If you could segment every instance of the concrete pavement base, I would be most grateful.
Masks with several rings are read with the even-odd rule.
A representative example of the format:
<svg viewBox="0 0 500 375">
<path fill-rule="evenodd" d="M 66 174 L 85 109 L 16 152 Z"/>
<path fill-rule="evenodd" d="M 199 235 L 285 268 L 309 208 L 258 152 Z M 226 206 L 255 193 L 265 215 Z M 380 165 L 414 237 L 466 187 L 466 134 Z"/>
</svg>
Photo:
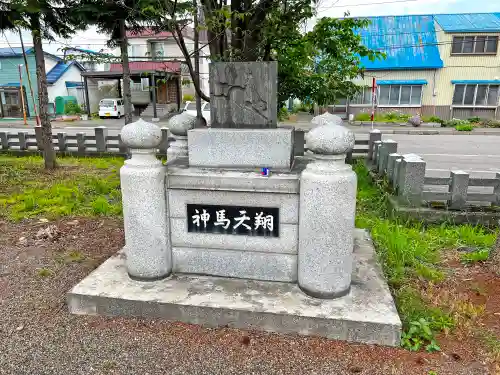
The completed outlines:
<svg viewBox="0 0 500 375">
<path fill-rule="evenodd" d="M 391 295 L 377 263 L 372 241 L 365 231 L 355 230 L 355 256 L 351 290 L 346 296 L 331 300 L 312 298 L 303 293 L 296 284 L 179 274 L 160 281 L 144 282 L 130 280 L 125 267 L 125 254 L 120 252 L 105 262 L 71 290 L 67 297 L 70 312 L 75 314 L 161 318 L 212 327 L 226 326 L 244 329 L 252 329 L 289 334 L 311 335 L 362 343 L 398 346 L 400 341 L 401 323 Z"/>
</svg>

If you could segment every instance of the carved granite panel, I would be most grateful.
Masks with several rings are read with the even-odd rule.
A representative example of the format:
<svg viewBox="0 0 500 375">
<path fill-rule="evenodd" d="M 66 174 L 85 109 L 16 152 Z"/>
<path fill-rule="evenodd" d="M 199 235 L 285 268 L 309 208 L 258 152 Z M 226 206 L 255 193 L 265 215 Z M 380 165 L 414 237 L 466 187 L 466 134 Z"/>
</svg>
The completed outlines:
<svg viewBox="0 0 500 375">
<path fill-rule="evenodd" d="M 218 62 L 210 64 L 211 126 L 219 128 L 277 128 L 277 62 Z"/>
</svg>

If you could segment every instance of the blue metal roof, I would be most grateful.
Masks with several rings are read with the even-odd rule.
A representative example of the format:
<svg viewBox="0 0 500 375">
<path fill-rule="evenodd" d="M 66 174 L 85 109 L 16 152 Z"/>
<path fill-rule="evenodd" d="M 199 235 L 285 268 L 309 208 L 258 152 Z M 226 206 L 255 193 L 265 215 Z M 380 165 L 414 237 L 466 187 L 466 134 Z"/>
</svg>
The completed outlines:
<svg viewBox="0 0 500 375">
<path fill-rule="evenodd" d="M 500 13 L 468 13 L 466 14 L 438 14 L 434 16 L 436 21 L 445 32 L 500 32 Z"/>
<path fill-rule="evenodd" d="M 47 80 L 48 84 L 52 84 L 56 82 L 69 68 L 70 66 L 74 64 L 82 70 L 82 69 L 78 63 L 77 65 L 74 61 L 70 62 L 59 61 L 47 74 Z"/>
<path fill-rule="evenodd" d="M 20 47 L 11 47 L 13 48 L 8 47 L 6 48 L 0 48 L 0 57 L 15 57 L 22 56 L 22 48 Z M 26 53 L 30 53 L 32 50 L 32 48 L 25 48 Z"/>
<path fill-rule="evenodd" d="M 425 85 L 428 83 L 427 80 L 423 79 L 420 79 L 416 80 L 378 80 L 376 81 L 377 85 Z"/>
<path fill-rule="evenodd" d="M 65 84 L 66 87 L 69 88 L 78 87 L 82 87 L 83 85 L 83 83 L 82 82 L 70 81 L 66 81 Z"/>
<path fill-rule="evenodd" d="M 429 15 L 410 15 L 408 16 L 395 16 L 373 17 L 368 18 L 371 22 L 367 28 L 359 30 L 363 44 L 369 48 L 382 52 L 386 54 L 386 59 L 371 61 L 365 57 L 361 57 L 361 64 L 368 70 L 419 69 L 434 69 L 444 67 L 439 53 L 434 25 L 433 16 Z"/>
</svg>

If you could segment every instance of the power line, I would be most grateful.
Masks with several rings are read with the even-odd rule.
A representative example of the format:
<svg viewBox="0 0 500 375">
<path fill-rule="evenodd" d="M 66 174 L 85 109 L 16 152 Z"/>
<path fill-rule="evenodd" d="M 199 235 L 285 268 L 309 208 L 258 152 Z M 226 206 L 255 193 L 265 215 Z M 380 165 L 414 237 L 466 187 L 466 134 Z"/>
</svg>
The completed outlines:
<svg viewBox="0 0 500 375">
<path fill-rule="evenodd" d="M 337 3 L 334 4 L 323 9 L 318 9 L 322 11 L 331 9 L 336 8 L 345 8 L 361 6 L 370 6 L 382 4 L 402 3 L 420 1 L 418 0 L 389 0 L 391 1 L 386 1 L 371 3 L 352 4 L 350 5 L 336 5 Z"/>
</svg>

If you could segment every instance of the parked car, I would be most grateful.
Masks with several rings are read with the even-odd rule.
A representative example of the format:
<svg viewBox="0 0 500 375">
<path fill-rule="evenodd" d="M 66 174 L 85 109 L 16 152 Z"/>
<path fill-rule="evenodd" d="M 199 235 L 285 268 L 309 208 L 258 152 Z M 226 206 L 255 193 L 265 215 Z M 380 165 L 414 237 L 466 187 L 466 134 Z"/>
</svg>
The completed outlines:
<svg viewBox="0 0 500 375">
<path fill-rule="evenodd" d="M 207 126 L 210 126 L 210 103 L 208 102 L 202 102 L 202 115 L 205 120 L 206 120 Z M 197 115 L 196 110 L 196 102 L 188 101 L 187 101 L 184 106 L 183 111 L 184 111 L 194 116 L 196 116 Z"/>
<path fill-rule="evenodd" d="M 99 103 L 99 117 L 102 118 L 112 117 L 119 118 L 125 115 L 124 102 L 123 98 L 104 98 Z M 134 111 L 134 107 L 132 103 L 132 114 Z"/>
</svg>

